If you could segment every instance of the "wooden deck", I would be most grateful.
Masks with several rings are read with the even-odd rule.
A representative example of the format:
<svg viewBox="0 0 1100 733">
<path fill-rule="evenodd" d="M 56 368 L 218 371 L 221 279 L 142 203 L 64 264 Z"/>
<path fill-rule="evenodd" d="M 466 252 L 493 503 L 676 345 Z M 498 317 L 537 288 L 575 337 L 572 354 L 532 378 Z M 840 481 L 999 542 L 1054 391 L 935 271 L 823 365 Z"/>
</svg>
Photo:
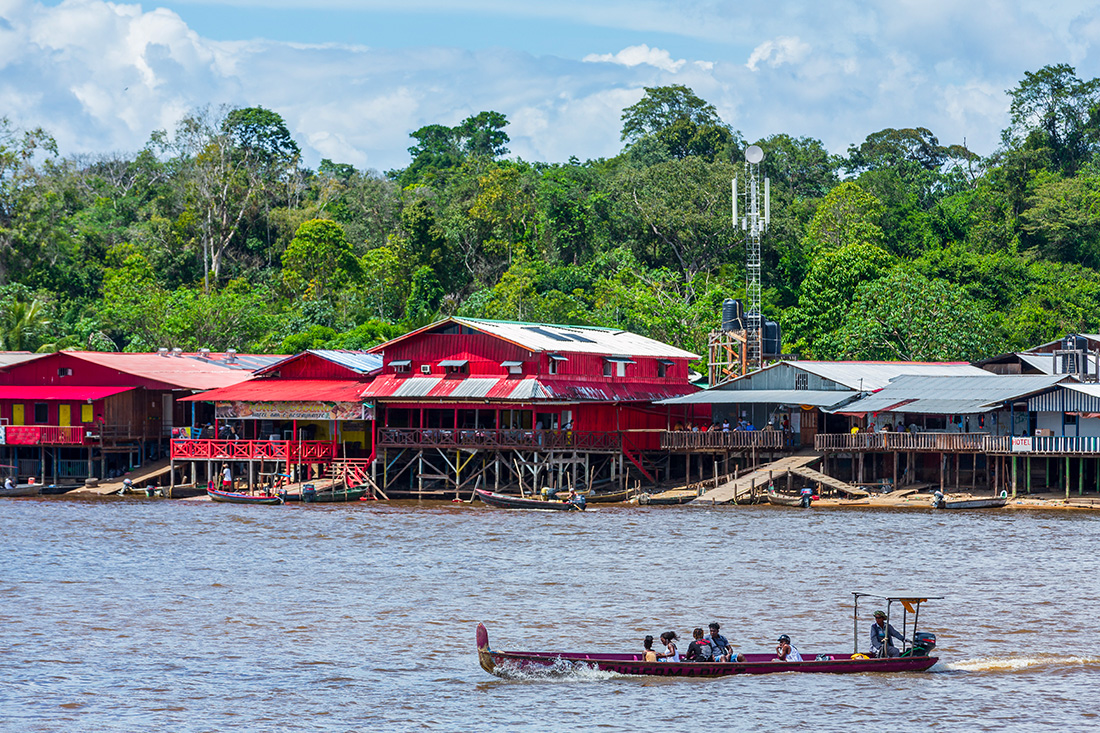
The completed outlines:
<svg viewBox="0 0 1100 733">
<path fill-rule="evenodd" d="M 785 457 L 759 468 L 738 478 L 718 486 L 695 499 L 692 504 L 717 504 L 736 503 L 748 500 L 756 490 L 762 488 L 766 490 L 769 481 L 774 481 L 785 476 L 797 468 L 804 468 L 820 460 L 821 456 L 794 455 Z"/>
<path fill-rule="evenodd" d="M 783 448 L 787 434 L 776 430 L 746 431 L 729 431 L 661 431 L 661 449 L 678 452 L 692 451 L 711 452 L 723 452 L 733 450 L 778 450 Z"/>
<path fill-rule="evenodd" d="M 910 433 L 881 432 L 877 433 L 834 434 L 819 434 L 815 436 L 815 450 L 822 452 L 924 452 L 947 453 L 986 453 L 1002 451 L 1008 453 L 1011 447 L 1011 438 L 1007 436 L 994 436 L 978 433 L 936 433 L 930 432 Z"/>
</svg>

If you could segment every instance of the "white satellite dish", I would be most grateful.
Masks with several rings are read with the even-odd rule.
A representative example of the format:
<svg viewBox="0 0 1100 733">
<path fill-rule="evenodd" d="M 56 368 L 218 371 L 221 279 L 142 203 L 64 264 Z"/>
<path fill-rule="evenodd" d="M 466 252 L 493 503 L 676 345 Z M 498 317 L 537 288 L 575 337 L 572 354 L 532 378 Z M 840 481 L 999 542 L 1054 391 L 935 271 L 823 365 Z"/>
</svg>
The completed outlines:
<svg viewBox="0 0 1100 733">
<path fill-rule="evenodd" d="M 763 150 L 758 145 L 750 145 L 745 151 L 745 157 L 746 161 L 752 164 L 757 164 L 762 161 L 764 154 Z"/>
</svg>

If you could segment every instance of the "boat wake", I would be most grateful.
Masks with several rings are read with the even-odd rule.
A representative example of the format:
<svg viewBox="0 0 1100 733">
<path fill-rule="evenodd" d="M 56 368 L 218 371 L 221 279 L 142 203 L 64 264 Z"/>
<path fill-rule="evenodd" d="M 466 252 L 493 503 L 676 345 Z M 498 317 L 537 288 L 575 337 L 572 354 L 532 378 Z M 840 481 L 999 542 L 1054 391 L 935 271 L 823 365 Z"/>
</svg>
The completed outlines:
<svg viewBox="0 0 1100 733">
<path fill-rule="evenodd" d="M 936 666 L 932 671 L 997 672 L 1039 671 L 1076 668 L 1100 668 L 1100 657 L 1063 656 L 1055 655 L 1036 655 L 1034 656 L 1008 657 L 985 657 L 942 663 Z"/>
<path fill-rule="evenodd" d="M 528 681 L 566 681 L 570 682 L 601 681 L 625 677 L 615 672 L 599 670 L 595 664 L 587 664 L 563 660 L 559 658 L 551 665 L 521 665 L 517 663 L 507 661 L 496 665 L 493 673 L 504 679 Z"/>
</svg>

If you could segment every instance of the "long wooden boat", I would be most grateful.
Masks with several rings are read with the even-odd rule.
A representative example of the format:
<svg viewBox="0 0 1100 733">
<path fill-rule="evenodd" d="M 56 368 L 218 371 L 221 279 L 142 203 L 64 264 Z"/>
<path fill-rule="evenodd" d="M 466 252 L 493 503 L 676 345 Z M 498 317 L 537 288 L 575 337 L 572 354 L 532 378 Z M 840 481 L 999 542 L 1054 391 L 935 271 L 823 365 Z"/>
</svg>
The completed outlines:
<svg viewBox="0 0 1100 733">
<path fill-rule="evenodd" d="M 20 484 L 9 488 L 4 488 L 0 485 L 0 497 L 22 497 L 35 496 L 39 495 L 42 486 L 38 484 Z"/>
<path fill-rule="evenodd" d="M 224 491 L 207 486 L 207 493 L 211 500 L 217 502 L 241 504 L 282 504 L 283 500 L 281 496 L 269 494 L 252 494 Z"/>
<path fill-rule="evenodd" d="M 566 673 L 575 670 L 597 670 L 629 675 L 692 677 L 716 677 L 743 674 L 763 674 L 787 672 L 836 673 L 864 673 L 869 672 L 890 673 L 924 671 L 933 666 L 939 658 L 920 654 L 888 658 L 870 658 L 861 654 L 838 653 L 801 655 L 807 661 L 795 662 L 774 661 L 774 654 L 745 654 L 742 661 L 718 662 L 646 662 L 641 654 L 603 653 L 498 651 L 490 648 L 487 631 L 483 624 L 478 624 L 476 636 L 479 665 L 488 673 L 503 677 L 527 674 Z"/>
<path fill-rule="evenodd" d="M 308 493 L 302 494 L 302 500 L 308 503 L 312 502 L 321 503 L 348 502 L 357 501 L 368 493 L 369 487 L 358 487 L 358 488 L 331 490 L 324 490 L 315 492 L 312 496 Z"/>
<path fill-rule="evenodd" d="M 626 502 L 637 493 L 635 489 L 629 488 L 624 490 L 595 492 L 596 491 L 578 492 L 581 495 L 583 495 L 587 503 L 619 503 Z M 560 491 L 555 494 L 560 499 L 565 499 L 568 495 L 569 491 Z"/>
<path fill-rule="evenodd" d="M 637 497 L 639 505 L 676 505 L 689 503 L 699 496 L 698 490 L 694 489 L 675 489 L 653 494 L 644 493 Z"/>
<path fill-rule="evenodd" d="M 960 499 L 946 499 L 936 508 L 949 509 L 968 509 L 997 508 L 1006 506 L 1008 499 L 1007 497 L 986 497 L 982 498 Z"/>
<path fill-rule="evenodd" d="M 487 505 L 503 508 L 569 511 L 583 511 L 584 507 L 582 504 L 565 501 L 553 501 L 505 495 L 481 489 L 475 489 L 476 495 Z"/>
</svg>

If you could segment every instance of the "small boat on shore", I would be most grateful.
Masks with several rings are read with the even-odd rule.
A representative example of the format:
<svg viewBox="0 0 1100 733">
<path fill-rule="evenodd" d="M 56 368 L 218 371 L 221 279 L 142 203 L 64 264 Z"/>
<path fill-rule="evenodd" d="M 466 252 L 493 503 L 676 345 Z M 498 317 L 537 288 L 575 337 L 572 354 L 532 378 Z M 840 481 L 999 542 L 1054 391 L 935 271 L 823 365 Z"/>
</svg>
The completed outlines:
<svg viewBox="0 0 1100 733">
<path fill-rule="evenodd" d="M 42 486 L 38 484 L 20 484 L 9 488 L 0 487 L 0 497 L 26 497 L 39 495 Z"/>
<path fill-rule="evenodd" d="M 207 486 L 207 494 L 212 501 L 224 503 L 247 504 L 259 504 L 263 505 L 282 504 L 283 500 L 281 496 L 269 494 L 252 494 L 224 491 Z"/>
<path fill-rule="evenodd" d="M 787 672 L 830 673 L 836 674 L 873 672 L 888 673 L 925 671 L 939 660 L 929 654 L 935 648 L 935 637 L 930 634 L 919 634 L 916 630 L 919 605 L 929 598 L 885 596 L 860 593 L 855 595 L 855 620 L 858 626 L 858 606 L 860 597 L 873 597 L 887 602 L 888 613 L 893 602 L 900 602 L 907 611 L 913 610 L 913 624 L 908 624 L 908 615 L 903 615 L 902 634 L 907 639 L 899 657 L 872 657 L 858 652 L 814 653 L 800 652 L 804 661 L 777 661 L 774 653 L 737 655 L 737 659 L 725 662 L 680 661 L 646 661 L 641 653 L 498 651 L 490 648 L 486 627 L 479 622 L 476 632 L 476 641 L 479 664 L 488 673 L 502 677 L 547 674 L 565 674 L 579 670 L 597 670 L 629 675 L 693 677 L 715 677 L 744 674 L 763 674 Z"/>
<path fill-rule="evenodd" d="M 551 510 L 562 511 L 584 511 L 584 503 L 566 501 L 556 501 L 506 495 L 480 489 L 475 489 L 476 495 L 487 505 L 501 508 Z"/>
<path fill-rule="evenodd" d="M 988 497 L 978 497 L 952 498 L 937 491 L 933 495 L 932 507 L 938 509 L 970 509 L 997 508 L 1006 506 L 1008 499 L 1007 495 Z"/>
<path fill-rule="evenodd" d="M 768 492 L 767 499 L 769 504 L 783 506 L 793 506 L 797 507 L 802 506 L 802 497 L 796 495 L 784 494 L 777 492 Z"/>
</svg>

